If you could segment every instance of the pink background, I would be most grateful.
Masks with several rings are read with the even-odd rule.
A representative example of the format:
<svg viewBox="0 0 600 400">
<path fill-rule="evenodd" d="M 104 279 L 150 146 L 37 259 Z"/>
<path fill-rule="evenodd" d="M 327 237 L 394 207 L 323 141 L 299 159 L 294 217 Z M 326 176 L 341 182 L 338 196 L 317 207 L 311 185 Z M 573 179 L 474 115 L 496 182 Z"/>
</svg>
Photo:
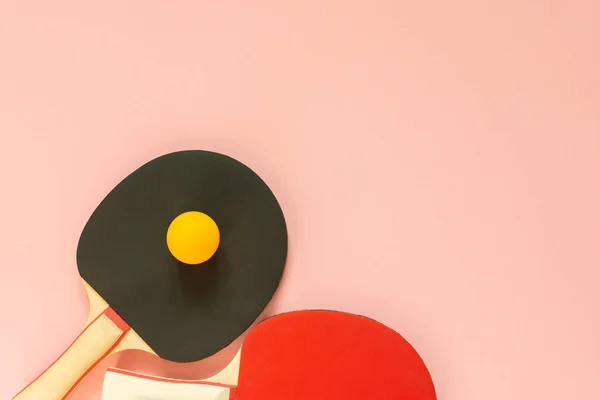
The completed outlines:
<svg viewBox="0 0 600 400">
<path fill-rule="evenodd" d="M 289 221 L 291 251 L 286 278 L 270 313 L 301 308 L 330 308 L 365 314 L 396 328 L 420 351 L 434 378 L 440 400 L 600 399 L 600 249 L 600 51 L 599 2 L 538 0 L 314 1 L 106 1 L 94 4 L 78 1 L 2 1 L 0 5 L 0 70 L 1 200 L 0 399 L 9 398 L 48 365 L 74 339 L 88 314 L 74 259 L 78 235 L 94 207 L 117 182 L 142 163 L 165 152 L 191 147 L 226 152 L 256 169 L 277 193 Z M 77 399 L 95 399 L 100 380 L 80 389 Z"/>
</svg>

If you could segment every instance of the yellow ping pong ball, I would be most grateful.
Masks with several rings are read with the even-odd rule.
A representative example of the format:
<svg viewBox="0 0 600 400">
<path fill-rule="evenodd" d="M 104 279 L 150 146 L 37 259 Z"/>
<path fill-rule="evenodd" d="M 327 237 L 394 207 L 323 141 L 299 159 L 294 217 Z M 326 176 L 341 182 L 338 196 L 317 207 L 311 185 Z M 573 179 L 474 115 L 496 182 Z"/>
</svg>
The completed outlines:
<svg viewBox="0 0 600 400">
<path fill-rule="evenodd" d="M 166 239 L 169 250 L 176 259 L 183 263 L 193 265 L 203 263 L 212 257 L 217 250 L 220 240 L 220 233 L 216 224 L 212 218 L 203 213 L 195 211 L 190 211 L 179 215 L 172 221 L 167 231 Z"/>
</svg>

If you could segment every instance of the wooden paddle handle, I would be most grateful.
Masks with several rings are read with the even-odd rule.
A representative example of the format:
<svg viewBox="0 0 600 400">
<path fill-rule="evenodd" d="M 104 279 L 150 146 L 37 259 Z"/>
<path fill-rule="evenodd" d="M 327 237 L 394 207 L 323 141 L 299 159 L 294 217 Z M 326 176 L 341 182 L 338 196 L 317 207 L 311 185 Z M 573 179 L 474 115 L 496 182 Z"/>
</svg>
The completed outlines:
<svg viewBox="0 0 600 400">
<path fill-rule="evenodd" d="M 81 333 L 61 356 L 48 368 L 30 384 L 13 398 L 13 400 L 65 400 L 75 388 L 99 362 L 112 353 L 117 346 L 130 329 L 128 325 L 109 307 L 97 317 L 88 324 Z"/>
</svg>

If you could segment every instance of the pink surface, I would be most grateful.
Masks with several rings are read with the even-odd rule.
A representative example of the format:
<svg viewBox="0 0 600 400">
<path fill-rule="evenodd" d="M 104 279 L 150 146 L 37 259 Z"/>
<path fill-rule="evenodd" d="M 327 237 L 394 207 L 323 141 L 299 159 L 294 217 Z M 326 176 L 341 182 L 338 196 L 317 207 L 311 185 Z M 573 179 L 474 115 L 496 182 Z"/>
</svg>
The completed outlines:
<svg viewBox="0 0 600 400">
<path fill-rule="evenodd" d="M 291 255 L 286 278 L 271 313 L 302 308 L 331 308 L 368 315 L 400 331 L 420 352 L 431 371 L 441 400 L 475 400 L 600 398 L 600 290 L 600 206 L 600 34 L 598 1 L 370 1 L 311 1 L 193 2 L 105 1 L 99 4 L 61 1 L 3 1 L 0 6 L 0 171 L 2 184 L 0 253 L 1 283 L 0 399 L 10 398 L 60 354 L 80 329 L 88 312 L 73 259 L 79 233 L 98 202 L 125 175 L 150 158 L 176 149 L 201 148 L 225 152 L 251 165 L 268 182 L 279 197 L 290 224 Z M 98 382 L 81 389 L 76 398 L 96 399 Z"/>
</svg>

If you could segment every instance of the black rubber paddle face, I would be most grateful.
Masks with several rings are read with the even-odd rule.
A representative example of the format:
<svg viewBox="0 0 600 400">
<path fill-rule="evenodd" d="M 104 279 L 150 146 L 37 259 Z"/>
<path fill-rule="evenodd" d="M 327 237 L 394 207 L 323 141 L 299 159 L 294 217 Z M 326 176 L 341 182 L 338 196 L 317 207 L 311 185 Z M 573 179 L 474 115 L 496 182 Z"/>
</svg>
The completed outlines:
<svg viewBox="0 0 600 400">
<path fill-rule="evenodd" d="M 178 362 L 188 362 L 203 359 L 226 347 L 246 330 L 264 309 L 274 294 L 282 277 L 287 254 L 287 233 L 285 219 L 276 198 L 267 186 L 251 169 L 231 158 L 217 153 L 202 151 L 184 151 L 165 155 L 149 162 L 131 174 L 112 190 L 92 214 L 82 233 L 77 250 L 77 264 L 81 275 L 161 358 Z M 179 262 L 169 252 L 166 242 L 166 232 L 172 220 L 185 211 L 200 211 L 212 217 L 219 227 L 221 239 L 217 252 L 206 262 L 199 265 L 187 265 Z"/>
</svg>

